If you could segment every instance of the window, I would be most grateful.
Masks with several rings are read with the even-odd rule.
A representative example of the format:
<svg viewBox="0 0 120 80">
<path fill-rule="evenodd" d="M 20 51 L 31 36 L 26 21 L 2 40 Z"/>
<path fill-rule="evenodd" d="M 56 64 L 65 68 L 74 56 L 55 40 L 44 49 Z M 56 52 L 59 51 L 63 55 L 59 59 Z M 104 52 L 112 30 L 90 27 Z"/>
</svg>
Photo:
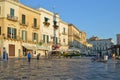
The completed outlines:
<svg viewBox="0 0 120 80">
<path fill-rule="evenodd" d="M 49 36 L 47 34 L 47 44 L 49 41 Z"/>
<path fill-rule="evenodd" d="M 14 28 L 8 27 L 7 33 L 7 37 L 10 38 L 16 39 L 16 29 Z"/>
<path fill-rule="evenodd" d="M 57 25 L 57 21 L 53 21 L 54 25 Z"/>
<path fill-rule="evenodd" d="M 22 31 L 22 40 L 25 41 L 27 40 L 27 31 L 23 30 Z"/>
<path fill-rule="evenodd" d="M 56 45 L 58 42 L 58 38 L 56 36 Z"/>
<path fill-rule="evenodd" d="M 1 34 L 1 26 L 0 28 L 0 36 Z"/>
<path fill-rule="evenodd" d="M 63 31 L 65 34 L 65 28 L 63 26 Z"/>
<path fill-rule="evenodd" d="M 34 40 L 38 41 L 38 34 L 37 33 L 33 33 L 33 41 L 36 41 Z"/>
<path fill-rule="evenodd" d="M 54 39 L 53 37 L 53 41 L 56 45 L 58 42 L 58 38 L 56 36 Z"/>
<path fill-rule="evenodd" d="M 44 21 L 47 22 L 48 22 L 49 18 L 45 17 L 44 16 Z"/>
<path fill-rule="evenodd" d="M 45 42 L 45 35 L 43 35 L 43 42 Z"/>
<path fill-rule="evenodd" d="M 0 15 L 1 13 L 1 5 L 0 7 Z"/>
<path fill-rule="evenodd" d="M 49 41 L 49 35 L 43 35 L 43 42 L 48 43 Z"/>
<path fill-rule="evenodd" d="M 63 39 L 63 42 L 65 42 L 65 39 Z"/>
<path fill-rule="evenodd" d="M 12 8 L 10 8 L 10 16 L 12 16 L 13 18 L 14 14 L 14 9 Z"/>
<path fill-rule="evenodd" d="M 23 13 L 22 15 L 22 24 L 25 24 L 26 18 L 26 17 Z"/>
<path fill-rule="evenodd" d="M 38 19 L 34 18 L 34 27 L 37 27 L 37 20 Z"/>
</svg>

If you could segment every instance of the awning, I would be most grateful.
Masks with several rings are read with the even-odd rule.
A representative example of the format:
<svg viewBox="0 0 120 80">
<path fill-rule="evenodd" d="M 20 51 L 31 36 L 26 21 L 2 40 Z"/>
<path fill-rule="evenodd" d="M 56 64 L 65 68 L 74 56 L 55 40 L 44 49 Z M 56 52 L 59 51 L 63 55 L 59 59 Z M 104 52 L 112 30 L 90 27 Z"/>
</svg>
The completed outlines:
<svg viewBox="0 0 120 80">
<path fill-rule="evenodd" d="M 80 50 L 76 48 L 72 48 L 67 50 L 68 51 L 75 51 L 80 52 Z"/>
<path fill-rule="evenodd" d="M 37 45 L 37 49 L 40 50 L 48 50 L 46 51 L 50 50 L 48 46 L 41 46 Z"/>
<path fill-rule="evenodd" d="M 37 48 L 36 47 L 31 45 L 22 45 L 23 47 L 29 50 L 33 50 Z"/>
</svg>

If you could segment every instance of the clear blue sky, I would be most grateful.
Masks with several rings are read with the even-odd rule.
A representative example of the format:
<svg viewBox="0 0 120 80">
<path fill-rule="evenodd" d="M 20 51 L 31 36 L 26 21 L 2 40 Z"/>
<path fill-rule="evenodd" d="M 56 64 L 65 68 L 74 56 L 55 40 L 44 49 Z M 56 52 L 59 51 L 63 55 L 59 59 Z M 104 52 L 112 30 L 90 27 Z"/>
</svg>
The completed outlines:
<svg viewBox="0 0 120 80">
<path fill-rule="evenodd" d="M 62 20 L 68 23 L 71 23 L 75 25 L 79 30 L 84 31 L 87 33 L 87 38 L 89 38 L 94 35 L 94 36 L 98 36 L 100 38 L 113 38 L 115 42 L 116 40 L 116 34 L 120 33 L 120 0 L 20 0 L 21 3 L 33 8 L 38 9 L 36 8 L 42 7 L 50 11 L 53 11 L 59 13 Z M 52 8 L 55 7 L 54 9 Z"/>
</svg>

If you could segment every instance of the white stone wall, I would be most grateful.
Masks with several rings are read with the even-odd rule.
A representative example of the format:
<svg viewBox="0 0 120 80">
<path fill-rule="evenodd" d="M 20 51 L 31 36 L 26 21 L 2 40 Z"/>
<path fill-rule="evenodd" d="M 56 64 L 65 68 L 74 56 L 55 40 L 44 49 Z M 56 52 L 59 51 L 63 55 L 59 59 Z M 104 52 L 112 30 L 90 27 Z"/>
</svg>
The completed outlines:
<svg viewBox="0 0 120 80">
<path fill-rule="evenodd" d="M 106 50 L 109 48 L 114 44 L 112 40 L 108 39 L 98 39 L 100 40 L 91 41 L 87 42 L 93 45 L 91 52 L 92 54 L 96 54 L 100 52 L 102 52 L 103 55 L 107 53 L 108 52 L 110 51 Z"/>
</svg>

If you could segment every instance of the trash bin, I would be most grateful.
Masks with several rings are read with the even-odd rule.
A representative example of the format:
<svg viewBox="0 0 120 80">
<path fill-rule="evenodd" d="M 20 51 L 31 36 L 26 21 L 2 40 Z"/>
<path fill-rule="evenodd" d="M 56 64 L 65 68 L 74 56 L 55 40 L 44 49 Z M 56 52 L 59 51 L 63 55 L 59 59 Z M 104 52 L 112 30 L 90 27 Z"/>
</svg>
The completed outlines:
<svg viewBox="0 0 120 80">
<path fill-rule="evenodd" d="M 107 62 L 108 58 L 108 55 L 105 55 L 104 57 L 104 61 L 105 59 Z"/>
</svg>

